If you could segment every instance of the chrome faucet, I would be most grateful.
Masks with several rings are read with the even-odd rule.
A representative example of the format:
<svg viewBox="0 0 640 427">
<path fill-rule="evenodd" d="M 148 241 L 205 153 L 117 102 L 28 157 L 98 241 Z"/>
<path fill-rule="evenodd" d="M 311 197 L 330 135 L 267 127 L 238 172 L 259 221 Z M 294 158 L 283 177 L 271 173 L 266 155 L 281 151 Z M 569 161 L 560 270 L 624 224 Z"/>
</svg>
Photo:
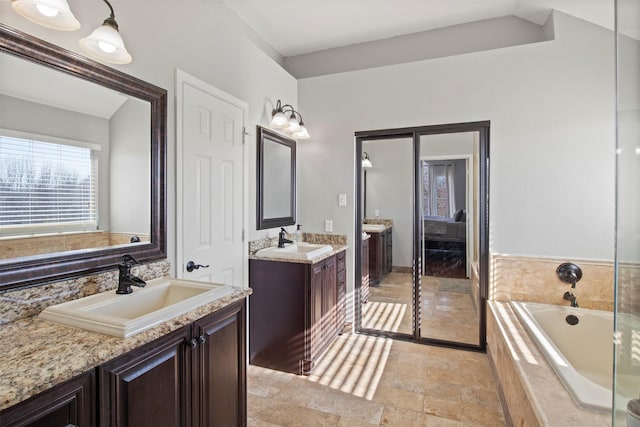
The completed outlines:
<svg viewBox="0 0 640 427">
<path fill-rule="evenodd" d="M 579 307 L 576 296 L 572 293 L 568 291 L 564 293 L 563 298 L 565 300 L 571 301 L 571 307 L 579 308 L 577 307 Z"/>
<path fill-rule="evenodd" d="M 131 286 L 143 287 L 147 284 L 145 281 L 136 276 L 131 274 L 131 267 L 134 265 L 139 263 L 132 255 L 124 254 L 122 263 L 118 265 L 119 271 L 118 289 L 116 291 L 117 294 L 129 294 L 133 292 Z"/>
<path fill-rule="evenodd" d="M 285 228 L 282 227 L 280 232 L 279 233 L 278 248 L 283 248 L 285 247 L 285 243 L 293 243 L 293 241 L 285 238 L 286 232 Z"/>
</svg>

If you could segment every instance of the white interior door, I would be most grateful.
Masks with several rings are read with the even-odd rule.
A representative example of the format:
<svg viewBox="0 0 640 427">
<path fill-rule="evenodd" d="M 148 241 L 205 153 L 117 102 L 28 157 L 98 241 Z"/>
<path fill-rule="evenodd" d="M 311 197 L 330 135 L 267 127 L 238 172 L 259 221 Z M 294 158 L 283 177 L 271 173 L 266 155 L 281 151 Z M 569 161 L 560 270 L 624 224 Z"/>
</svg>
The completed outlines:
<svg viewBox="0 0 640 427">
<path fill-rule="evenodd" d="M 177 270 L 178 276 L 187 279 L 241 286 L 245 283 L 244 273 L 245 247 L 243 240 L 243 230 L 245 226 L 244 199 L 244 161 L 243 136 L 246 105 L 223 93 L 183 73 L 178 74 L 179 87 L 178 130 L 179 159 L 178 194 L 178 262 Z"/>
</svg>

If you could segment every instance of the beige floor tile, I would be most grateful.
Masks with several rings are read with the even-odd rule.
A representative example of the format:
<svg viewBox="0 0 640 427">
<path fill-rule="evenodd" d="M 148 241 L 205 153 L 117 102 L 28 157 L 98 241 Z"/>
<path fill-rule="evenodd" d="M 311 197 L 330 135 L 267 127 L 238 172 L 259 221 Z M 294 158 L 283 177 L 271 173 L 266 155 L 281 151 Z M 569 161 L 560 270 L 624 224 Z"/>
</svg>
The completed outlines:
<svg viewBox="0 0 640 427">
<path fill-rule="evenodd" d="M 284 427 L 315 426 L 321 427 L 328 426 L 337 426 L 339 420 L 339 416 L 333 414 L 299 406 L 291 403 L 278 400 L 261 398 L 262 397 L 249 394 L 248 398 L 249 416 L 254 420 Z"/>
<path fill-rule="evenodd" d="M 317 363 L 313 373 L 307 377 L 278 372 L 252 366 L 248 369 L 248 403 L 249 425 L 261 427 L 286 426 L 327 426 L 356 427 L 376 425 L 406 427 L 415 426 L 470 427 L 505 425 L 495 383 L 486 354 L 456 350 L 345 332 L 331 346 Z M 428 309 L 434 313 L 457 314 L 460 307 L 461 295 L 441 295 L 436 280 L 430 280 L 433 300 Z M 370 305 L 370 318 L 382 323 L 411 328 L 411 313 L 404 313 L 401 323 L 390 308 L 398 307 L 389 296 L 390 305 Z M 388 288 L 402 288 L 403 274 L 388 275 L 392 281 Z M 442 304 L 449 304 L 448 308 L 437 307 Z"/>
</svg>

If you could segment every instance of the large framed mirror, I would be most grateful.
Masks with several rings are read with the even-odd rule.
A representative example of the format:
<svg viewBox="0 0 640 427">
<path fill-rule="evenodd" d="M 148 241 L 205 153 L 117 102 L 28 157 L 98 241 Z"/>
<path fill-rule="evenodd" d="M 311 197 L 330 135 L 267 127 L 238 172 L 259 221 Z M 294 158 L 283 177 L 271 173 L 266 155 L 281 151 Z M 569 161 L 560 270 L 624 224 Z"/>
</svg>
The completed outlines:
<svg viewBox="0 0 640 427">
<path fill-rule="evenodd" d="M 130 254 L 143 263 L 166 258 L 166 196 L 165 192 L 167 92 L 163 89 L 7 26 L 0 24 L 0 190 L 0 290 L 36 285 L 95 273 L 115 268 L 123 254 Z"/>
<path fill-rule="evenodd" d="M 296 221 L 296 141 L 263 127 L 257 126 L 257 229 L 265 229 L 293 225 Z"/>
</svg>

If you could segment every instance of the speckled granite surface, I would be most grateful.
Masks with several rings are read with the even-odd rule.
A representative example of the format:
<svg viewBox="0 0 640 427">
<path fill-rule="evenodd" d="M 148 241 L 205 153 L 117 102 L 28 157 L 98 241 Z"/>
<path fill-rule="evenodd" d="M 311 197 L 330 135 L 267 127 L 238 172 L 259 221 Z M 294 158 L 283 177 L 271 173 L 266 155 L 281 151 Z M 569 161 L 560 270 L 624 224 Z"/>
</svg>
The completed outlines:
<svg viewBox="0 0 640 427">
<path fill-rule="evenodd" d="M 102 273 L 29 288 L 0 292 L 0 326 L 16 320 L 36 315 L 48 306 L 117 288 L 118 270 Z M 132 273 L 144 280 L 150 280 L 156 278 L 169 276 L 170 264 L 167 260 L 132 267 Z"/>
<path fill-rule="evenodd" d="M 391 219 L 377 218 L 365 218 L 363 221 L 364 224 L 380 224 L 384 225 L 388 228 L 392 227 L 393 225 L 393 220 Z"/>
<path fill-rule="evenodd" d="M 59 325 L 41 320 L 37 316 L 14 321 L 0 326 L 0 405 L 0 410 L 7 408 L 49 388 L 90 370 L 116 357 L 165 335 L 247 296 L 251 294 L 251 288 L 236 288 L 231 295 L 205 305 L 153 328 L 147 330 L 127 339 L 122 339 L 102 334 Z"/>
<path fill-rule="evenodd" d="M 326 244 L 342 246 L 347 245 L 347 239 L 346 235 L 319 233 L 303 233 L 303 241 L 308 243 L 319 244 Z M 270 247 L 274 247 L 278 245 L 278 240 L 277 236 L 272 238 L 267 238 L 251 241 L 249 243 L 249 255 L 254 255 L 258 250 Z M 292 239 L 294 236 L 288 233 L 287 238 Z"/>
<path fill-rule="evenodd" d="M 254 255 L 250 255 L 248 259 L 253 260 L 268 261 L 285 262 L 298 263 L 309 264 L 313 264 L 323 260 L 332 256 L 348 248 L 348 246 L 344 245 L 333 245 L 333 250 L 320 256 L 316 257 L 312 259 L 302 259 L 289 257 L 288 258 L 284 252 L 281 257 L 261 257 Z"/>
</svg>

